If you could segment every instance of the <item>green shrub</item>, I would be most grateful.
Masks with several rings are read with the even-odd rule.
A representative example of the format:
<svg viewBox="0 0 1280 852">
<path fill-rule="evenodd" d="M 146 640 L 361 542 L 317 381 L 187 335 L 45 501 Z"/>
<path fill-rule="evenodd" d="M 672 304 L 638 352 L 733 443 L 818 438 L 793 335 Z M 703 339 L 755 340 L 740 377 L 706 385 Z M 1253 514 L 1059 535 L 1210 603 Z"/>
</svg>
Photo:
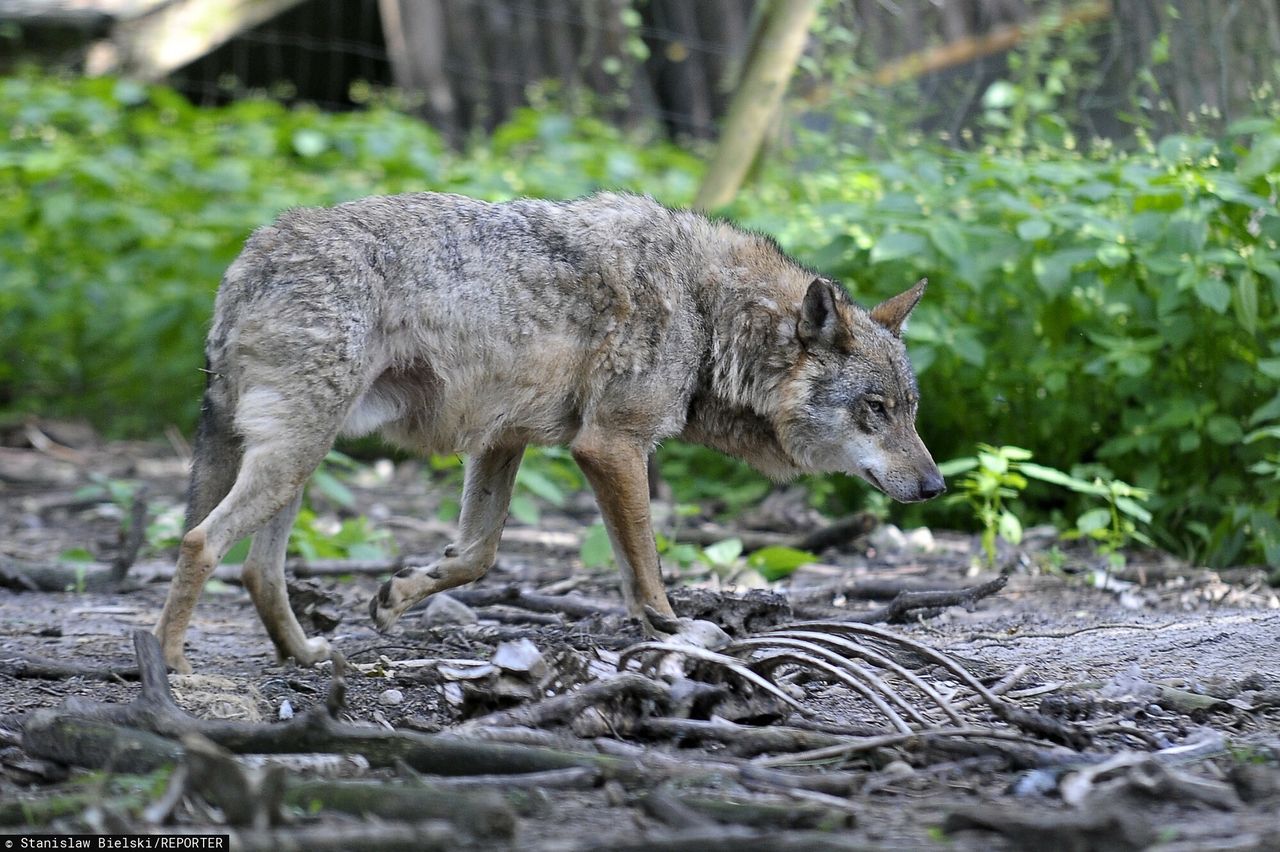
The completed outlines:
<svg viewBox="0 0 1280 852">
<path fill-rule="evenodd" d="M 1264 504 L 1271 487 L 1256 466 L 1270 446 L 1244 440 L 1248 432 L 1280 422 L 1280 220 L 1276 204 L 1280 173 L 1280 121 L 1259 118 L 1233 127 L 1238 145 L 1176 135 L 1141 153 L 1045 151 L 1007 153 L 916 151 L 879 163 L 846 158 L 817 169 L 779 171 L 740 199 L 734 210 L 744 221 L 777 234 L 783 244 L 819 269 L 843 277 L 855 295 L 870 304 L 926 274 L 932 283 L 906 334 L 922 387 L 921 434 L 940 460 L 965 455 L 978 441 L 1026 446 L 1044 463 L 1066 470 L 1082 463 L 1102 464 L 1111 475 L 1150 490 L 1160 544 L 1221 562 L 1246 557 L 1280 561 L 1280 523 Z"/>
<path fill-rule="evenodd" d="M 907 333 L 922 384 L 921 432 L 939 460 L 968 455 L 977 442 L 1025 446 L 1043 463 L 1082 477 L 1124 480 L 1152 492 L 1153 530 L 1160 544 L 1214 560 L 1280 559 L 1274 468 L 1280 411 L 1280 215 L 1280 121 L 1261 119 L 1232 127 L 1233 143 L 1174 136 L 1138 153 L 1056 149 L 959 152 L 902 146 L 878 162 L 803 138 L 786 159 L 771 161 L 729 212 L 745 224 L 773 233 L 798 257 L 843 280 L 868 304 L 928 274 L 932 284 Z M 461 154 L 450 153 L 422 123 L 382 108 L 337 116 L 253 100 L 218 109 L 197 109 L 169 90 L 115 81 L 19 76 L 0 83 L 0 375 L 0 412 L 85 416 L 115 435 L 150 434 L 168 422 L 190 427 L 199 397 L 202 341 L 218 279 L 250 231 L 290 205 L 330 203 L 374 193 L 436 189 L 496 199 L 516 195 L 575 196 L 603 186 L 640 190 L 676 206 L 691 200 L 701 165 L 694 156 L 666 143 L 632 139 L 597 121 L 529 110 Z M 730 509 L 764 492 L 760 479 L 708 452 L 674 445 L 664 449 L 663 466 L 680 500 L 715 500 Z M 859 504 L 867 494 L 853 479 L 815 486 L 815 495 L 835 509 Z M 1068 505 L 1058 496 L 1019 507 L 1019 518 L 1076 517 L 1086 504 Z M 945 520 L 945 507 L 902 510 Z"/>
<path fill-rule="evenodd" d="M 305 109 L 289 110 L 271 101 L 244 101 L 222 109 L 198 109 L 169 89 L 106 79 L 70 80 L 26 76 L 0 79 L 0 199 L 0 410 L 86 416 L 115 434 L 146 434 L 167 423 L 192 424 L 200 396 L 203 341 L 218 281 L 250 232 L 290 206 L 328 204 L 379 193 L 440 189 L 488 198 L 580 195 L 605 186 L 648 191 L 674 202 L 687 202 L 696 187 L 697 160 L 672 146 L 624 142 L 619 132 L 597 121 L 524 111 L 466 156 L 448 154 L 435 133 L 421 122 L 385 109 L 334 115 Z"/>
</svg>

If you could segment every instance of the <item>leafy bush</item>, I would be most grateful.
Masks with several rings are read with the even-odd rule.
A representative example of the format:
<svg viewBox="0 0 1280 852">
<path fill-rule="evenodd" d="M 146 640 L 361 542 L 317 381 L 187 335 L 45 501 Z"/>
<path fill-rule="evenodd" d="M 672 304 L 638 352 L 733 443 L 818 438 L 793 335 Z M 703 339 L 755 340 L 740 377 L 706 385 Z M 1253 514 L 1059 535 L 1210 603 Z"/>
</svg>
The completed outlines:
<svg viewBox="0 0 1280 852">
<path fill-rule="evenodd" d="M 1152 492 L 1153 532 L 1162 545 L 1224 561 L 1248 558 L 1280 562 L 1280 528 L 1274 482 L 1280 406 L 1280 215 L 1280 121 L 1261 119 L 1232 127 L 1232 143 L 1179 135 L 1134 153 L 1069 149 L 941 151 L 911 146 L 877 162 L 801 137 L 785 161 L 772 161 L 728 213 L 775 236 L 798 257 L 843 280 L 868 304 L 927 274 L 933 282 L 907 333 L 923 386 L 921 432 L 940 460 L 965 455 L 979 442 L 1025 446 L 1042 462 L 1088 481 L 1120 479 Z M 437 189 L 495 199 L 517 195 L 574 196 L 605 186 L 642 190 L 676 206 L 690 201 L 701 165 L 694 156 L 668 144 L 632 139 L 594 120 L 527 111 L 461 155 L 447 152 L 429 127 L 385 109 L 335 116 L 253 100 L 218 109 L 197 109 L 171 91 L 104 79 L 68 80 L 25 76 L 0 80 L 0 263 L 0 411 L 86 416 L 117 434 L 145 434 L 168 422 L 191 425 L 199 397 L 201 348 L 217 280 L 250 231 L 290 205 L 330 203 L 374 193 Z M 680 500 L 714 500 L 731 508 L 764 493 L 761 480 L 713 454 L 674 445 L 664 449 L 663 468 Z M 834 508 L 859 504 L 867 493 L 850 479 L 815 482 L 815 495 Z M 1060 494 L 1018 509 L 1027 520 L 1055 512 L 1073 520 L 1089 502 L 1067 505 Z M 547 500 L 548 484 L 536 476 L 522 483 L 533 496 Z M 946 512 L 934 504 L 910 512 Z"/>
<path fill-rule="evenodd" d="M 939 458 L 957 457 L 979 441 L 1018 444 L 1061 470 L 1092 462 L 1151 492 L 1160 544 L 1225 562 L 1247 555 L 1280 562 L 1280 522 L 1269 506 L 1263 441 L 1247 442 L 1249 433 L 1280 423 L 1280 219 L 1276 205 L 1280 179 L 1280 120 L 1259 118 L 1233 126 L 1236 145 L 1183 136 L 1169 137 L 1141 152 L 1039 150 L 1028 152 L 915 150 L 878 163 L 847 158 L 821 169 L 788 170 L 743 196 L 733 209 L 744 221 L 777 234 L 783 244 L 820 269 L 842 277 L 864 302 L 875 302 L 925 274 L 933 282 L 907 333 L 922 388 L 921 433 Z"/>
<path fill-rule="evenodd" d="M 525 111 L 464 157 L 447 153 L 435 132 L 420 122 L 386 109 L 336 115 L 248 100 L 222 109 L 198 109 L 170 90 L 123 81 L 18 77 L 0 79 L 0 196 L 0 367 L 0 409 L 88 417 L 117 434 L 144 434 L 167 422 L 192 424 L 200 395 L 203 340 L 217 283 L 250 232 L 290 206 L 334 203 L 377 193 L 441 189 L 494 199 L 522 195 L 574 196 L 607 186 L 648 191 L 674 202 L 688 202 L 696 185 L 697 160 L 672 146 L 624 142 L 617 131 L 597 121 Z"/>
</svg>

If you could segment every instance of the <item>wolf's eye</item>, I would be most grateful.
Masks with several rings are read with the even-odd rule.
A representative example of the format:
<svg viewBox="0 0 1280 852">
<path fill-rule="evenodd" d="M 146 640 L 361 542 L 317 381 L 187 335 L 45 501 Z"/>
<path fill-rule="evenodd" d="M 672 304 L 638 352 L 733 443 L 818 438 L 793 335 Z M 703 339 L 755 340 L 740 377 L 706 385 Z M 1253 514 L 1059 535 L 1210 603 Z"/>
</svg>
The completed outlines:
<svg viewBox="0 0 1280 852">
<path fill-rule="evenodd" d="M 867 400 L 867 406 L 872 413 L 882 417 L 887 413 L 886 408 L 883 402 L 877 399 Z"/>
</svg>

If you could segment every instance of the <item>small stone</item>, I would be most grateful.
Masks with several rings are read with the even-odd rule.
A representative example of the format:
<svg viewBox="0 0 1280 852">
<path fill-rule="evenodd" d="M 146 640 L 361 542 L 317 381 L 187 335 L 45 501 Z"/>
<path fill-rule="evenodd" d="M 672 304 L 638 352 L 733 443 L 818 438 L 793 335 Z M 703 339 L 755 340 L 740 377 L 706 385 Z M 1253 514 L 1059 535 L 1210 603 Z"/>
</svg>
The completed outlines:
<svg viewBox="0 0 1280 852">
<path fill-rule="evenodd" d="M 732 641 L 730 636 L 718 625 L 709 621 L 700 619 L 680 618 L 678 632 L 671 640 L 675 642 L 713 650 L 721 648 L 727 645 Z"/>
<path fill-rule="evenodd" d="M 397 706 L 404 702 L 404 695 L 399 689 L 388 689 L 380 694 L 378 701 L 385 706 Z"/>
<path fill-rule="evenodd" d="M 427 627 L 456 626 L 472 624 L 478 622 L 478 616 L 470 607 L 443 593 L 438 593 L 432 597 L 424 613 L 423 620 Z"/>
<path fill-rule="evenodd" d="M 278 713 L 278 718 L 283 721 L 286 721 L 294 717 L 294 711 L 291 704 L 287 699 L 281 702 Z"/>
<path fill-rule="evenodd" d="M 907 546 L 914 552 L 921 553 L 930 553 L 934 551 L 936 547 L 936 542 L 930 529 L 926 527 L 918 527 L 906 533 L 905 538 Z"/>
<path fill-rule="evenodd" d="M 896 779 L 908 777 L 915 774 L 915 769 L 909 764 L 901 760 L 894 760 L 889 763 L 880 771 L 880 775 L 887 779 Z"/>
<path fill-rule="evenodd" d="M 525 702 L 539 698 L 533 685 L 526 680 L 504 674 L 485 687 L 486 697 L 490 700 L 497 699 L 503 702 Z"/>
<path fill-rule="evenodd" d="M 546 663 L 536 645 L 526 638 L 502 642 L 497 647 L 491 660 L 492 664 L 506 672 L 533 678 L 537 678 L 546 672 Z"/>
<path fill-rule="evenodd" d="M 868 538 L 868 543 L 879 552 L 886 553 L 895 553 L 903 551 L 907 545 L 907 538 L 899 528 L 891 524 L 884 524 L 873 531 Z"/>
</svg>

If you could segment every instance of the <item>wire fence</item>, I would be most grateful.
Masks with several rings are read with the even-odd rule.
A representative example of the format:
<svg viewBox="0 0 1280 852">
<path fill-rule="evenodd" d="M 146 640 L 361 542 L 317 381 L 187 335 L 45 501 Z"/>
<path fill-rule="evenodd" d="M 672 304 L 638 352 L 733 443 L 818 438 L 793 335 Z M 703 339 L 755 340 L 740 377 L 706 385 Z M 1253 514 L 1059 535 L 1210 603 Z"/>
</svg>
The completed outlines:
<svg viewBox="0 0 1280 852">
<path fill-rule="evenodd" d="M 490 130 L 528 102 L 592 111 L 622 125 L 657 124 L 674 136 L 712 138 L 751 44 L 766 0 L 306 0 L 173 73 L 168 81 L 199 103 L 218 103 L 259 91 L 287 101 L 307 101 L 325 109 L 351 109 L 383 95 L 428 120 L 456 142 L 475 130 Z M 832 0 L 825 5 L 794 86 L 807 121 L 854 116 L 846 131 L 871 146 L 875 140 L 849 127 L 914 128 L 958 140 L 983 128 L 996 81 L 1011 81 L 1023 95 L 1037 87 L 1054 98 L 1051 106 L 1079 135 L 1124 139 L 1141 125 L 1154 135 L 1208 126 L 1219 129 L 1274 95 L 1280 72 L 1280 3 L 1271 0 Z M 0 0 L 0 27 L 7 1 Z"/>
</svg>

